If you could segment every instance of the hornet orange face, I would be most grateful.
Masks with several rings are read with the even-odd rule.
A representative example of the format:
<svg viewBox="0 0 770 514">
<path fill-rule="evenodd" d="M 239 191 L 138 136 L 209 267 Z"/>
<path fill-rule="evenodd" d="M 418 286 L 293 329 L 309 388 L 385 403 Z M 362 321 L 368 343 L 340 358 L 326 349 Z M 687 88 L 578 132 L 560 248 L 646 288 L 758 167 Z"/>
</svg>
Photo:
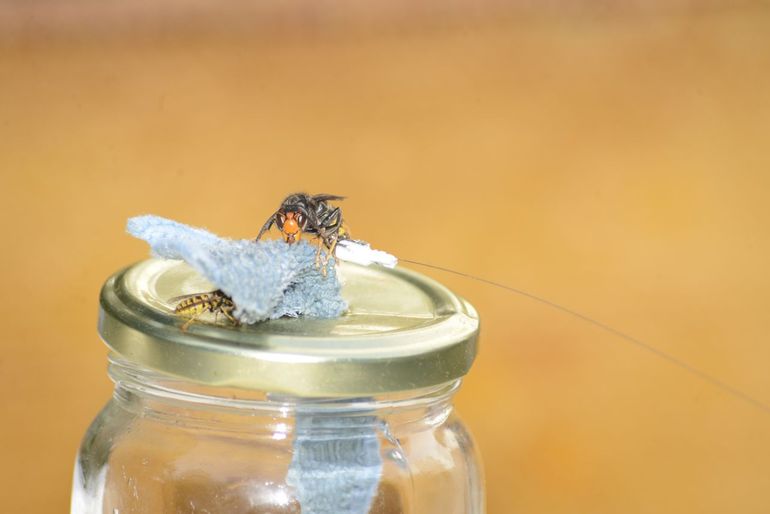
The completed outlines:
<svg viewBox="0 0 770 514">
<path fill-rule="evenodd" d="M 286 242 L 290 244 L 300 240 L 303 228 L 304 230 L 305 221 L 304 217 L 301 213 L 290 211 L 283 213 L 279 212 L 277 218 L 277 224 Z"/>
</svg>

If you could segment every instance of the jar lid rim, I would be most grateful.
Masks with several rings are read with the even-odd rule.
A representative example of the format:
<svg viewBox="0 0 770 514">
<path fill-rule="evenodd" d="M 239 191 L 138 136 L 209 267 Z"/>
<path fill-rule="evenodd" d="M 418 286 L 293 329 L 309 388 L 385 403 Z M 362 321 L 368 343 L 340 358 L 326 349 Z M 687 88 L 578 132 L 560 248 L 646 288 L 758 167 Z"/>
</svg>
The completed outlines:
<svg viewBox="0 0 770 514">
<path fill-rule="evenodd" d="M 402 267 L 388 268 L 339 263 L 338 273 L 342 281 L 342 294 L 349 303 L 349 312 L 335 319 L 287 318 L 236 327 L 223 318 L 218 322 L 195 322 L 184 332 L 180 329 L 185 320 L 174 314 L 174 298 L 184 294 L 215 289 L 183 261 L 148 259 L 116 273 L 103 286 L 100 299 L 99 334 L 110 349 L 125 358 L 158 371 L 205 384 L 263 390 L 305 396 L 341 396 L 374 394 L 426 387 L 462 377 L 467 373 L 476 355 L 479 321 L 477 313 L 470 304 L 430 278 Z"/>
</svg>

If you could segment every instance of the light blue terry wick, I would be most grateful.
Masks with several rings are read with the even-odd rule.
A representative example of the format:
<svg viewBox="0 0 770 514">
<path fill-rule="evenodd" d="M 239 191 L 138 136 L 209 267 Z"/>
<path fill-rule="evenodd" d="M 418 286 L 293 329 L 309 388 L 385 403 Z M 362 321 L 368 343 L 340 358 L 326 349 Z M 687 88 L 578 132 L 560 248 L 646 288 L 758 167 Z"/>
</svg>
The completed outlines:
<svg viewBox="0 0 770 514">
<path fill-rule="evenodd" d="M 337 416 L 304 414 L 298 409 L 296 423 L 296 433 L 293 458 L 287 476 L 287 484 L 294 488 L 301 507 L 302 514 L 368 514 L 377 491 L 383 466 L 376 426 L 377 418 L 373 416 Z"/>
<path fill-rule="evenodd" d="M 315 265 L 316 248 L 304 241 L 289 245 L 282 241 L 229 240 L 221 238 L 204 229 L 192 227 L 159 216 L 145 215 L 128 219 L 127 230 L 130 234 L 149 243 L 153 254 L 158 257 L 185 260 L 218 288 L 231 297 L 236 305 L 235 315 L 242 323 L 250 323 L 287 316 L 304 316 L 324 318 L 339 317 L 348 307 L 342 298 L 333 260 L 329 262 L 326 278 Z"/>
<path fill-rule="evenodd" d="M 327 278 L 315 266 L 316 248 L 305 242 L 289 245 L 281 241 L 226 240 L 200 228 L 195 228 L 161 217 L 147 215 L 128 219 L 127 232 L 149 243 L 155 256 L 173 259 L 183 259 L 232 298 L 237 307 L 235 315 L 241 322 L 250 323 L 287 316 L 306 316 L 328 318 L 340 316 L 347 308 L 346 302 L 342 299 L 333 261 L 329 262 Z M 286 482 L 295 489 L 303 514 L 367 514 L 376 494 L 382 471 L 380 445 L 375 426 L 376 418 L 371 416 L 349 417 L 311 413 L 299 408 L 296 414 L 296 434 L 293 444 L 293 455 Z"/>
</svg>

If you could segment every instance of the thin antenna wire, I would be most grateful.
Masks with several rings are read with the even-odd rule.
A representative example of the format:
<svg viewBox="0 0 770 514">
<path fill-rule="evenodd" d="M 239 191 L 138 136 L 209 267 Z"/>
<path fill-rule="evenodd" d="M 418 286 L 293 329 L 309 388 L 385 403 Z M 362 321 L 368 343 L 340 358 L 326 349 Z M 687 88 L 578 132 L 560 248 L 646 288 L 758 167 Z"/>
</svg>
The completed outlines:
<svg viewBox="0 0 770 514">
<path fill-rule="evenodd" d="M 581 313 L 526 291 L 466 273 L 457 271 L 439 266 L 411 260 L 399 258 L 399 261 L 426 267 L 464 277 L 494 286 L 525 297 L 546 305 L 552 308 L 587 322 L 636 346 L 678 367 L 725 392 L 763 411 L 770 415 L 770 406 L 735 387 L 653 346 L 597 320 L 591 318 Z"/>
</svg>

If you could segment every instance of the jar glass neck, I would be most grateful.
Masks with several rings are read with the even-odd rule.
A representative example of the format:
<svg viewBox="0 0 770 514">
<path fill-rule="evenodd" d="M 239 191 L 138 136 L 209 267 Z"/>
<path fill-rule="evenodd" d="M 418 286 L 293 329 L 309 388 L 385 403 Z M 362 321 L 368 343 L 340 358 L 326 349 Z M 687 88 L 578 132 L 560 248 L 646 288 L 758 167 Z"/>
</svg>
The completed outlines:
<svg viewBox="0 0 770 514">
<path fill-rule="evenodd" d="M 267 415 L 283 416 L 305 413 L 343 417 L 385 412 L 402 413 L 451 409 L 451 400 L 460 385 L 460 379 L 430 387 L 361 397 L 331 397 L 321 398 L 299 397 L 276 393 L 194 383 L 140 366 L 113 354 L 109 358 L 109 376 L 116 385 L 116 398 L 125 400 L 129 397 L 153 404 L 155 408 L 171 408 L 195 410 L 218 410 L 251 415 L 257 413 Z"/>
</svg>

